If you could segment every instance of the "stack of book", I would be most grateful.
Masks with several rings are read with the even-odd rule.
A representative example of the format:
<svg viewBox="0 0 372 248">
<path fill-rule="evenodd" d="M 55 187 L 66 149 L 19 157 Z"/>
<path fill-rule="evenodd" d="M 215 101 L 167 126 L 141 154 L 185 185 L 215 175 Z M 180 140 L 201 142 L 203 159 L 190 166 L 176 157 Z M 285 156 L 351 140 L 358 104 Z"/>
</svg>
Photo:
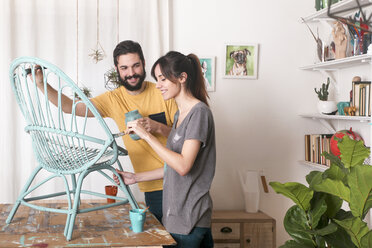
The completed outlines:
<svg viewBox="0 0 372 248">
<path fill-rule="evenodd" d="M 355 115 L 358 116 L 371 116 L 371 100 L 370 102 L 371 81 L 360 81 L 358 82 L 352 82 L 352 105 L 356 107 L 356 111 Z"/>
<path fill-rule="evenodd" d="M 305 160 L 311 162 L 320 164 L 328 166 L 330 166 L 330 161 L 326 159 L 325 158 L 325 157 L 321 155 L 324 151 L 330 153 L 330 141 L 333 134 L 308 134 L 306 135 L 305 136 Z"/>
</svg>

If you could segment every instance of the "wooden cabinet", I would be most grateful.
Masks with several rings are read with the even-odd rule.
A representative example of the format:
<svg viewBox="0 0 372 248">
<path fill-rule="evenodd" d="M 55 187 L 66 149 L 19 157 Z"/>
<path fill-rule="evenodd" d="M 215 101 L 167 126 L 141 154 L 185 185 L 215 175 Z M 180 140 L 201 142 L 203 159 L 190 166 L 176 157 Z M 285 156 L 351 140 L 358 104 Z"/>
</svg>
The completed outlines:
<svg viewBox="0 0 372 248">
<path fill-rule="evenodd" d="M 246 248 L 276 248 L 276 221 L 272 218 L 264 213 L 260 212 L 256 213 L 247 213 L 243 211 L 230 211 L 218 210 L 213 212 L 212 219 L 212 233 L 216 248 L 233 248 L 237 247 Z"/>
</svg>

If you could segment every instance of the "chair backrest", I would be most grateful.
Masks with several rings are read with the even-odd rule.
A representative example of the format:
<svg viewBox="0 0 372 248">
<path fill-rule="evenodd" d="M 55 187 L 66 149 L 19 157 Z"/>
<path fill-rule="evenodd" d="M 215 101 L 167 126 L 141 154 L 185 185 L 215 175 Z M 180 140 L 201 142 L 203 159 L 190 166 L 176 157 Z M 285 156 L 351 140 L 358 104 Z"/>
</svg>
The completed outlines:
<svg viewBox="0 0 372 248">
<path fill-rule="evenodd" d="M 80 172 L 86 169 L 97 162 L 108 150 L 112 150 L 113 154 L 111 159 L 116 161 L 117 157 L 117 146 L 112 134 L 103 119 L 88 98 L 83 92 L 68 76 L 55 66 L 43 60 L 32 57 L 21 57 L 14 60 L 10 67 L 10 79 L 13 90 L 16 96 L 16 100 L 27 123 L 25 130 L 31 135 L 34 152 L 39 163 L 46 169 L 53 172 L 65 174 L 72 174 Z M 62 110 L 62 93 L 67 96 L 73 99 L 71 114 L 65 114 Z M 35 77 L 35 67 L 41 67 L 43 75 L 43 84 L 45 95 L 37 87 Z M 47 85 L 50 84 L 58 93 L 58 104 L 55 106 L 48 100 Z M 75 115 L 76 105 L 84 103 L 86 107 L 85 116 L 81 117 Z M 92 121 L 97 122 L 99 127 L 103 131 L 95 130 L 94 132 L 88 131 L 87 124 L 91 125 Z M 88 109 L 94 114 L 95 118 L 87 118 Z M 97 123 L 92 125 L 96 127 Z"/>
</svg>

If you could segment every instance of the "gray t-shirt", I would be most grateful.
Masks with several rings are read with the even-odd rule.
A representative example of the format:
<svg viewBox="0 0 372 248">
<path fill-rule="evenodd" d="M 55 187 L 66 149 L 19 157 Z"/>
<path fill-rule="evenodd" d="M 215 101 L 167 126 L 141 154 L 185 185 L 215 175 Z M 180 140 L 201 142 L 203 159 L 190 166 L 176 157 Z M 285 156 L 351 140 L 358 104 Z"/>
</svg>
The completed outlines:
<svg viewBox="0 0 372 248">
<path fill-rule="evenodd" d="M 167 141 L 167 148 L 180 154 L 185 140 L 195 139 L 201 141 L 201 147 L 194 163 L 191 169 L 187 175 L 181 176 L 169 166 L 165 166 L 163 194 L 163 224 L 168 232 L 180 234 L 189 234 L 194 227 L 211 227 L 212 201 L 209 192 L 210 188 L 215 172 L 216 159 L 215 128 L 212 113 L 207 105 L 201 102 L 193 107 L 185 118 L 176 130 L 177 119 L 175 121 Z M 175 116 L 178 120 L 178 111 Z"/>
</svg>

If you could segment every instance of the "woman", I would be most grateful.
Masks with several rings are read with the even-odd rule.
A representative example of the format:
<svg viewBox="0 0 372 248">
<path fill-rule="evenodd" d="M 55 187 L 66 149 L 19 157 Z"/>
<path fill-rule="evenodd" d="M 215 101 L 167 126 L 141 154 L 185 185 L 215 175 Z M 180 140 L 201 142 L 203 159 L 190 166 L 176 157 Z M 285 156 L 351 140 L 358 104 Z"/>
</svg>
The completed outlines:
<svg viewBox="0 0 372 248">
<path fill-rule="evenodd" d="M 118 171 L 125 184 L 131 184 L 139 182 L 164 178 L 163 201 L 163 224 L 177 242 L 177 247 L 213 247 L 213 241 L 211 231 L 212 202 L 209 191 L 215 172 L 216 155 L 215 138 L 215 131 L 213 117 L 207 102 L 207 93 L 198 57 L 192 54 L 186 56 L 178 52 L 171 51 L 157 60 L 151 69 L 151 74 L 157 81 L 156 87 L 160 90 L 165 101 L 174 97 L 179 109 L 175 116 L 174 124 L 170 133 L 165 147 L 150 133 L 143 127 L 140 121 L 134 121 L 127 124 L 127 133 L 135 133 L 148 143 L 164 161 L 166 167 L 147 172 L 133 174 L 133 173 Z M 116 183 L 120 181 L 114 176 Z"/>
</svg>

